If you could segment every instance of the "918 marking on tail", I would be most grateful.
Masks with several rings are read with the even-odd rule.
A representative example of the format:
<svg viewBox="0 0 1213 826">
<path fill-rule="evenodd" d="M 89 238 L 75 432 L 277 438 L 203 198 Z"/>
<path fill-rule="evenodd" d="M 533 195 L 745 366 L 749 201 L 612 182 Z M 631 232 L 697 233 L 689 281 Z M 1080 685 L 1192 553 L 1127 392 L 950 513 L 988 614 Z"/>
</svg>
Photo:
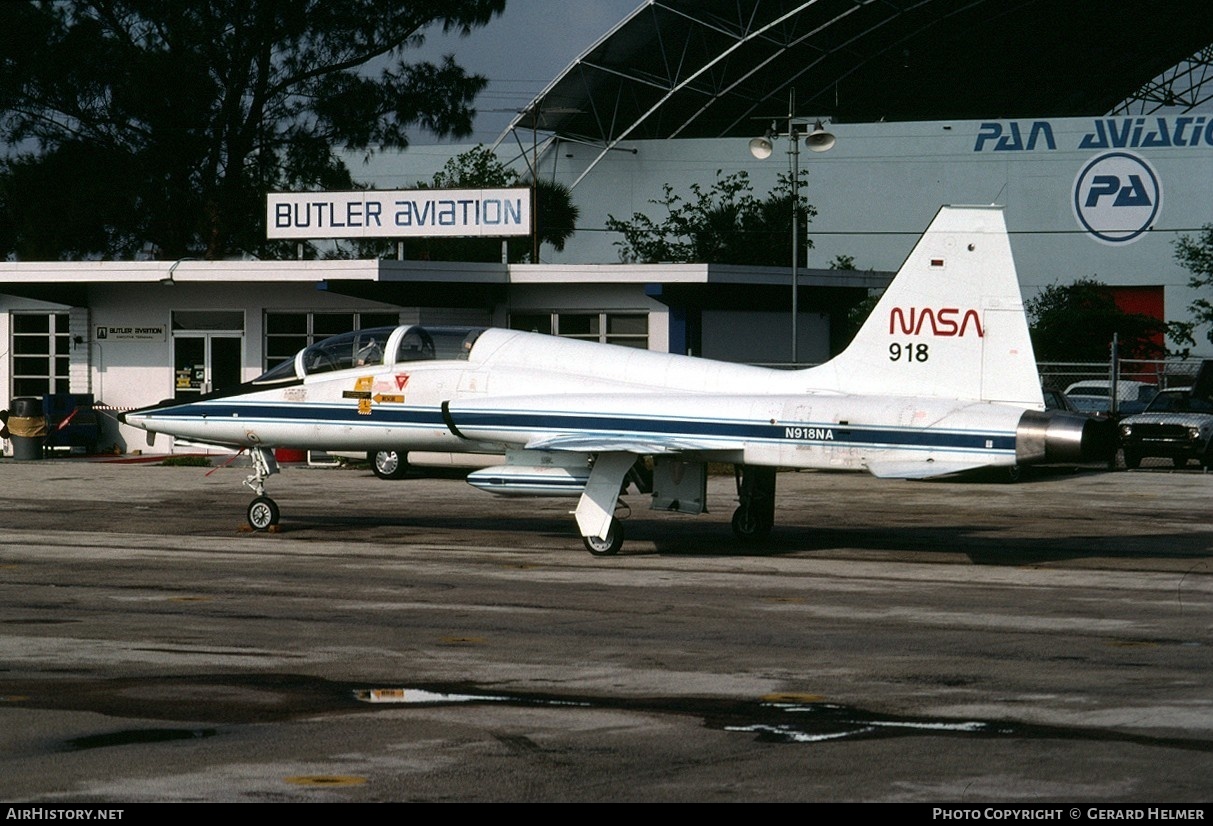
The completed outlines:
<svg viewBox="0 0 1213 826">
<path fill-rule="evenodd" d="M 906 342 L 904 346 L 899 343 L 894 343 L 889 346 L 889 361 L 925 362 L 929 360 L 929 345 L 921 343 Z"/>
</svg>

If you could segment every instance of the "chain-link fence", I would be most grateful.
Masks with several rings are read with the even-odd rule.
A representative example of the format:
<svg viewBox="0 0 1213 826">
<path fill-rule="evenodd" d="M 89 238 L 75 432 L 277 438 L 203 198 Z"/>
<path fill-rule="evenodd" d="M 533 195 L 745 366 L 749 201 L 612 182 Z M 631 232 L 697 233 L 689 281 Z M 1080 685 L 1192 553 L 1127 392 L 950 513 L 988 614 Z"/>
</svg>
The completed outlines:
<svg viewBox="0 0 1213 826">
<path fill-rule="evenodd" d="M 1148 360 L 1132 360 L 1124 359 L 1119 362 L 1118 382 L 1136 382 L 1154 386 L 1155 390 L 1178 387 L 1190 387 L 1194 383 L 1202 363 L 1200 359 Z M 1064 391 L 1078 382 L 1099 382 L 1106 386 L 1112 379 L 1111 363 L 1107 362 L 1042 362 L 1038 366 L 1043 388 Z"/>
<path fill-rule="evenodd" d="M 1117 428 L 1121 462 L 1130 469 L 1142 466 L 1160 467 L 1213 466 L 1213 400 L 1206 396 L 1196 397 L 1182 391 L 1196 385 L 1202 364 L 1200 359 L 1179 360 L 1121 360 L 1116 377 L 1110 363 L 1055 362 L 1038 364 L 1043 389 L 1063 391 L 1071 403 L 1084 413 L 1107 416 L 1111 407 L 1111 387 L 1115 378 L 1117 417 L 1122 419 Z"/>
</svg>

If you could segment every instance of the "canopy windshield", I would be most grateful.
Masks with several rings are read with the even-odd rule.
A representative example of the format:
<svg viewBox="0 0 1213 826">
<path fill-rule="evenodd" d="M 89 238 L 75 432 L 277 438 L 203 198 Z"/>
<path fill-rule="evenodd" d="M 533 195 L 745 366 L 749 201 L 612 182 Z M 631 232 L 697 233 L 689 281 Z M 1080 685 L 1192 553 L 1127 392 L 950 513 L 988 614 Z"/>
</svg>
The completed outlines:
<svg viewBox="0 0 1213 826">
<path fill-rule="evenodd" d="M 397 348 L 395 362 L 402 362 L 433 359 L 444 360 L 467 360 L 473 344 L 486 328 L 480 327 L 425 327 L 415 326 L 408 329 L 401 338 Z"/>
<path fill-rule="evenodd" d="M 377 367 L 396 363 L 438 359 L 466 360 L 473 344 L 485 328 L 479 327 L 377 327 L 353 331 L 325 339 L 306 348 L 294 358 L 278 365 L 255 380 L 253 384 L 270 384 L 333 371 L 361 367 Z"/>
</svg>

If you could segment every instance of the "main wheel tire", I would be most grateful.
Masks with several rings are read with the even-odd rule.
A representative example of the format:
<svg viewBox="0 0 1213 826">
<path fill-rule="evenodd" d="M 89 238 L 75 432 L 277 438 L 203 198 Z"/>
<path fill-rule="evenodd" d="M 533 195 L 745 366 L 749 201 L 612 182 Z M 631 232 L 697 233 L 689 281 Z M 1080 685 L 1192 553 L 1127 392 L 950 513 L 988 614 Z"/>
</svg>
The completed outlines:
<svg viewBox="0 0 1213 826">
<path fill-rule="evenodd" d="M 278 506 L 270 497 L 260 496 L 252 500 L 249 505 L 246 513 L 248 524 L 256 531 L 265 531 L 278 524 L 280 513 Z"/>
<path fill-rule="evenodd" d="M 1182 469 L 1187 467 L 1189 462 L 1188 458 L 1184 457 L 1174 457 L 1172 460 L 1174 467 L 1178 469 Z"/>
<path fill-rule="evenodd" d="M 597 536 L 582 536 L 583 542 L 589 553 L 595 556 L 611 556 L 617 554 L 622 546 L 624 538 L 624 531 L 622 523 L 617 519 L 612 519 L 606 538 L 602 539 Z"/>
<path fill-rule="evenodd" d="M 373 472 L 378 478 L 388 480 L 397 480 L 405 477 L 408 472 L 408 465 L 406 457 L 402 452 L 393 450 L 368 452 L 368 458 Z"/>
<path fill-rule="evenodd" d="M 736 538 L 743 541 L 762 541 L 768 537 L 772 528 L 772 524 L 765 520 L 747 513 L 740 507 L 735 510 L 731 522 L 732 530 Z"/>
<path fill-rule="evenodd" d="M 1142 458 L 1140 455 L 1133 451 L 1126 449 L 1124 452 L 1124 461 L 1126 469 L 1136 469 L 1140 467 Z"/>
</svg>

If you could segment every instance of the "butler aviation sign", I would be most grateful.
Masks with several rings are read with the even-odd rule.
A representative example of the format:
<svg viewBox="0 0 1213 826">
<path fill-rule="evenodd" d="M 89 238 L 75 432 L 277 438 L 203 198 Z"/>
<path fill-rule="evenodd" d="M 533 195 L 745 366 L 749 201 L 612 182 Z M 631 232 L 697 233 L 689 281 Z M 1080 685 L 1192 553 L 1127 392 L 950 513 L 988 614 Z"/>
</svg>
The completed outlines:
<svg viewBox="0 0 1213 826">
<path fill-rule="evenodd" d="M 382 238 L 449 236 L 526 236 L 531 232 L 530 190 L 524 188 L 503 189 L 417 190 L 296 193 L 272 193 L 267 196 L 267 239 Z"/>
</svg>

